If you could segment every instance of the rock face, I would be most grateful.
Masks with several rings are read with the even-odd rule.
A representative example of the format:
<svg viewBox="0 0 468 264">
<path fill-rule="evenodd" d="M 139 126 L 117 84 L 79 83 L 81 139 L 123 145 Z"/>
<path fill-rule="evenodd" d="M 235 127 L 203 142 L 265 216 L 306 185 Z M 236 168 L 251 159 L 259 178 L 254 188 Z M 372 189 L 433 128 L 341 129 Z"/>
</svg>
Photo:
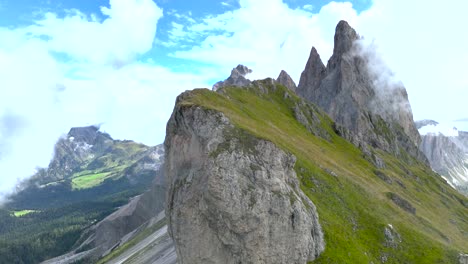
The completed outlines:
<svg viewBox="0 0 468 264">
<path fill-rule="evenodd" d="M 79 127 L 71 128 L 66 137 L 59 140 L 55 146 L 54 153 L 54 157 L 50 163 L 47 172 L 47 180 L 60 180 L 65 178 L 82 165 L 86 161 L 102 154 L 108 147 L 112 145 L 114 140 L 107 134 L 99 131 L 99 127 L 95 126 L 89 126 L 87 127 Z"/>
<path fill-rule="evenodd" d="M 282 70 L 276 80 L 279 83 L 283 85 L 289 89 L 293 91 L 296 91 L 297 86 L 296 85 L 292 78 L 290 76 L 286 71 Z"/>
<path fill-rule="evenodd" d="M 238 65 L 236 68 L 232 69 L 230 77 L 228 77 L 225 81 L 221 81 L 215 84 L 212 89 L 216 91 L 217 90 L 222 87 L 229 86 L 237 86 L 241 87 L 244 86 L 249 86 L 252 82 L 244 77 L 252 72 L 252 70 L 243 65 Z"/>
<path fill-rule="evenodd" d="M 299 95 L 316 104 L 328 113 L 336 123 L 352 133 L 344 133 L 348 140 L 365 150 L 367 145 L 387 151 L 403 158 L 402 150 L 419 159 L 425 161 L 425 157 L 420 152 L 417 147 L 421 141 L 419 134 L 414 124 L 412 113 L 405 88 L 401 83 L 389 81 L 382 77 L 381 73 L 374 69 L 372 62 L 374 58 L 373 51 L 360 45 L 360 36 L 344 21 L 340 21 L 336 28 L 334 40 L 335 44 L 333 54 L 325 68 L 316 49 L 312 48 L 309 59 L 301 76 L 297 91 Z M 391 71 L 387 70 L 387 75 L 391 75 Z"/>
<path fill-rule="evenodd" d="M 459 190 L 463 194 L 468 195 L 468 136 L 467 132 L 459 131 L 457 136 L 447 136 L 441 133 L 428 133 L 422 136 L 422 141 L 420 147 L 421 151 L 425 154 L 430 163 L 432 169 L 439 173 L 450 185 Z M 416 124 L 421 124 L 420 128 L 422 128 L 426 125 L 437 125 L 438 123 L 434 121 L 430 122 L 425 122 L 423 125 L 420 121 Z"/>
<path fill-rule="evenodd" d="M 301 192 L 294 168 L 295 157 L 283 151 L 270 142 L 258 139 L 233 126 L 228 118 L 222 113 L 179 103 L 192 92 L 186 92 L 178 97 L 174 111 L 168 123 L 165 143 L 166 153 L 165 170 L 169 187 L 166 213 L 169 224 L 169 231 L 174 240 L 179 263 L 303 263 L 315 259 L 325 248 L 323 236 L 314 204 Z"/>
</svg>

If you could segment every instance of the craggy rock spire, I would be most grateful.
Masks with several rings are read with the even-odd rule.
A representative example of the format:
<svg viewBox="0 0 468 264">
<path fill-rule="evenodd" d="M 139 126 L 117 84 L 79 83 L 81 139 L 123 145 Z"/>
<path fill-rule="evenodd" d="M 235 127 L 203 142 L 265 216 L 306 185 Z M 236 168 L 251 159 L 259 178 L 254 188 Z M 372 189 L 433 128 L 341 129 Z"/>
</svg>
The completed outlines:
<svg viewBox="0 0 468 264">
<path fill-rule="evenodd" d="M 341 20 L 336 27 L 334 39 L 334 47 L 333 54 L 329 61 L 327 66 L 327 70 L 331 70 L 337 67 L 342 58 L 346 53 L 350 52 L 353 47 L 354 42 L 359 39 L 359 36 L 353 28 L 351 28 L 347 22 L 343 20 Z"/>
<path fill-rule="evenodd" d="M 217 82 L 213 87 L 212 89 L 215 91 L 222 87 L 227 86 L 249 86 L 251 83 L 251 81 L 244 77 L 247 75 L 253 72 L 252 71 L 252 70 L 247 67 L 243 65 L 239 64 L 237 67 L 232 69 L 230 77 L 229 77 L 224 81 Z"/>
<path fill-rule="evenodd" d="M 282 70 L 276 80 L 279 83 L 283 85 L 289 89 L 293 91 L 296 91 L 296 87 L 297 88 L 295 83 L 288 73 L 286 71 Z"/>
<path fill-rule="evenodd" d="M 374 51 L 362 46 L 359 41 L 360 37 L 352 27 L 345 21 L 340 21 L 337 26 L 334 38 L 334 51 L 325 68 L 315 48 L 312 49 L 309 59 L 301 76 L 297 91 L 299 95 L 319 106 L 331 116 L 337 124 L 337 130 L 344 128 L 352 133 L 342 130 L 342 135 L 359 147 L 368 155 L 372 156 L 369 146 L 381 149 L 391 153 L 399 157 L 403 157 L 405 152 L 418 159 L 427 162 L 424 156 L 418 149 L 421 139 L 414 123 L 411 109 L 405 87 L 401 83 L 391 82 L 381 77 L 382 73 L 372 67 L 370 61 L 375 59 Z M 384 166 L 381 162 L 376 161 L 376 157 L 370 157 L 380 166 Z M 389 69 L 384 69 L 388 75 L 392 75 Z"/>
<path fill-rule="evenodd" d="M 312 47 L 312 49 L 304 71 L 302 72 L 297 90 L 297 93 L 306 99 L 312 101 L 316 97 L 315 93 L 321 82 L 326 74 L 326 68 L 321 59 L 315 47 Z"/>
</svg>

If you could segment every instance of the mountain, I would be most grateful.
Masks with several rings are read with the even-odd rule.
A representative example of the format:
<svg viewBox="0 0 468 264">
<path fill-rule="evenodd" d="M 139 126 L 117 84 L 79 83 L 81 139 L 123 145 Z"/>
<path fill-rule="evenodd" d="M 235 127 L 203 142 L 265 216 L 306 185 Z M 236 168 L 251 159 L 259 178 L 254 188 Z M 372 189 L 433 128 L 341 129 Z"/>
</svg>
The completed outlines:
<svg viewBox="0 0 468 264">
<path fill-rule="evenodd" d="M 251 70 L 241 65 L 237 66 L 226 81 L 219 82 L 211 89 L 197 89 L 180 94 L 166 128 L 164 174 L 156 175 L 153 187 L 144 194 L 90 227 L 69 254 L 45 263 L 176 263 L 358 263 L 466 263 L 468 256 L 459 253 L 467 252 L 468 200 L 454 189 L 428 166 L 428 161 L 418 147 L 420 142 L 404 87 L 398 85 L 382 92 L 379 83 L 386 84 L 369 66 L 371 51 L 358 48 L 359 36 L 343 21 L 337 25 L 334 53 L 327 66 L 319 67 L 321 62 L 314 47 L 297 90 L 285 71 L 278 78 L 252 81 L 245 77 Z M 157 213 L 161 205 L 157 181 L 166 192 L 165 213 Z M 102 228 L 103 243 L 97 242 L 98 228 Z M 122 235 L 139 223 L 144 223 L 126 235 Z M 373 106 L 382 103 L 381 110 Z"/>
<path fill-rule="evenodd" d="M 126 204 L 130 198 L 139 195 L 150 187 L 162 163 L 164 154 L 162 145 L 150 147 L 127 140 L 115 140 L 95 126 L 72 128 L 67 135 L 57 141 L 55 147 L 54 156 L 47 168 L 39 169 L 37 174 L 21 184 L 18 191 L 8 198 L 8 202 L 0 210 L 0 263 L 36 263 L 62 254 L 73 248 L 87 228 L 107 217 L 119 207 Z M 122 226 L 119 231 L 133 228 L 131 222 L 128 228 Z M 112 236 L 107 235 L 105 240 L 112 241 Z M 142 221 L 135 221 L 135 225 L 140 225 Z M 163 202 L 159 207 L 164 208 Z M 138 196 L 132 200 L 139 200 Z"/>
<path fill-rule="evenodd" d="M 168 183 L 168 197 L 166 211 L 169 234 L 173 237 L 179 263 L 335 263 L 459 263 L 459 252 L 466 252 L 468 201 L 431 170 L 424 155 L 418 148 L 421 139 L 414 123 L 406 92 L 400 82 L 391 87 L 380 87 L 377 73 L 371 71 L 367 51 L 361 54 L 356 46 L 360 38 L 346 22 L 341 21 L 336 28 L 334 53 L 325 68 L 314 47 L 296 91 L 302 98 L 298 97 L 291 88 L 284 87 L 285 78 L 251 81 L 246 85 L 231 82 L 216 87 L 216 92 L 205 89 L 198 89 L 180 94 L 167 127 L 165 171 Z"/>
<path fill-rule="evenodd" d="M 336 133 L 333 121 L 323 112 L 274 80 L 252 81 L 249 87 L 224 87 L 217 92 L 201 89 L 186 92 L 179 96 L 167 129 L 165 170 L 169 191 L 166 211 L 169 231 L 174 241 L 179 263 L 307 263 L 410 263 L 458 263 L 458 252 L 466 252 L 466 221 L 468 201 L 448 185 L 423 162 L 415 158 L 409 162 L 397 158 L 393 153 L 378 151 L 387 167 L 380 169 L 366 159 L 363 152 Z M 300 115 L 317 127 L 316 132 L 307 128 Z"/>
<path fill-rule="evenodd" d="M 421 151 L 425 154 L 429 161 L 432 168 L 437 172 L 452 186 L 464 194 L 468 196 L 468 132 L 456 131 L 456 136 L 452 135 L 448 136 L 441 133 L 432 132 L 423 134 L 422 137 L 422 142 L 420 146 Z M 438 122 L 430 120 L 424 120 L 415 123 L 422 132 L 427 126 L 437 127 Z"/>
<path fill-rule="evenodd" d="M 345 131 L 339 132 L 345 137 L 363 150 L 371 161 L 383 168 L 382 159 L 375 153 L 371 153 L 369 147 L 380 149 L 392 153 L 401 159 L 412 160 L 407 158 L 408 155 L 426 162 L 424 155 L 417 149 L 421 141 L 418 131 L 415 127 L 406 89 L 401 83 L 390 80 L 392 74 L 389 70 L 382 67 L 375 69 L 375 65 L 380 61 L 376 60 L 373 49 L 362 44 L 361 37 L 349 25 L 346 21 L 340 21 L 336 28 L 333 53 L 326 66 L 322 62 L 317 50 L 313 47 L 305 68 L 301 75 L 297 90 L 297 94 L 320 107 L 340 126 L 351 132 L 350 134 Z"/>
<path fill-rule="evenodd" d="M 243 65 L 238 65 L 237 67 L 232 69 L 231 74 L 225 81 L 221 81 L 215 84 L 212 89 L 216 91 L 217 90 L 222 87 L 229 86 L 247 86 L 251 84 L 251 81 L 246 78 L 245 78 L 248 74 L 252 73 L 252 70 L 247 67 Z"/>
</svg>

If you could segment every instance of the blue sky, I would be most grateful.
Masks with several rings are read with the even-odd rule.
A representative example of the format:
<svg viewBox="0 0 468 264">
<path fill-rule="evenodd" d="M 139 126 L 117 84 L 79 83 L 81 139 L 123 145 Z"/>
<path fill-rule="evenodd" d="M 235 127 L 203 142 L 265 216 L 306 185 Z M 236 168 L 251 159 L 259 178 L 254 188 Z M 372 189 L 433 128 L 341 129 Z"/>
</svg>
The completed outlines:
<svg viewBox="0 0 468 264">
<path fill-rule="evenodd" d="M 179 40 L 176 46 L 168 47 L 166 44 L 171 41 L 171 32 L 174 27 L 174 23 L 184 26 L 185 28 L 191 24 L 202 21 L 204 18 L 223 14 L 240 8 L 240 3 L 235 0 L 218 1 L 212 0 L 193 1 L 173 0 L 155 0 L 156 5 L 163 10 L 163 15 L 157 22 L 158 25 L 153 48 L 137 58 L 140 60 L 151 60 L 157 64 L 170 68 L 175 71 L 184 72 L 190 69 L 194 70 L 203 63 L 199 61 L 181 58 L 172 56 L 175 51 L 188 50 L 192 47 L 194 43 L 200 42 L 210 34 L 215 33 L 225 33 L 220 30 L 201 34 L 195 38 L 188 41 Z M 84 1 L 64 0 L 42 0 L 38 1 L 30 0 L 5 0 L 0 2 L 0 26 L 11 28 L 17 28 L 31 25 L 44 18 L 45 13 L 53 13 L 62 18 L 68 16 L 74 11 L 78 11 L 87 17 L 95 16 L 100 22 L 109 17 L 101 13 L 101 7 L 111 8 L 108 0 L 88 0 Z M 283 1 L 290 9 L 304 9 L 312 14 L 318 13 L 323 6 L 328 4 L 333 1 L 323 0 L 317 1 L 295 0 Z M 351 2 L 354 8 L 358 13 L 371 7 L 371 0 L 356 0 Z M 66 54 L 56 53 L 55 58 L 63 60 L 69 59 Z M 214 77 L 211 81 L 216 82 L 218 77 Z"/>
<path fill-rule="evenodd" d="M 249 79 L 276 77 L 281 70 L 286 70 L 297 83 L 307 60 L 311 47 L 315 45 L 325 65 L 332 52 L 334 29 L 340 19 L 347 20 L 365 39 L 367 45 L 375 47 L 376 69 L 391 69 L 396 75 L 387 76 L 389 82 L 402 81 L 407 88 L 415 119 L 431 118 L 443 123 L 468 130 L 465 122 L 454 122 L 468 117 L 465 105 L 468 98 L 468 77 L 466 73 L 468 38 L 464 24 L 468 2 L 463 0 L 446 0 L 442 6 L 437 1 L 373 0 L 339 1 L 266 0 L 183 1 L 179 0 L 0 0 L 0 193 L 11 189 L 17 181 L 32 174 L 37 166 L 46 166 L 52 156 L 54 143 L 73 126 L 102 124 L 102 129 L 118 139 L 131 139 L 151 145 L 159 144 L 164 140 L 166 123 L 171 113 L 176 96 L 186 90 L 202 87 L 210 88 L 215 82 L 226 78 L 236 64 L 243 64 L 254 70 Z"/>
</svg>

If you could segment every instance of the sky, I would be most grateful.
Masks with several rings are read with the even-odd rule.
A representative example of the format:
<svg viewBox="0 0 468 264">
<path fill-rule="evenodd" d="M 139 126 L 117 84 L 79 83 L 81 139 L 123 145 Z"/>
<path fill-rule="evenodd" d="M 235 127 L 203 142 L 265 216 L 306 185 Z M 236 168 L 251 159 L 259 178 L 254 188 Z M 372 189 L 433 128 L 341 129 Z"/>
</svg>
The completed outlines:
<svg viewBox="0 0 468 264">
<path fill-rule="evenodd" d="M 230 70 L 239 64 L 243 64 L 254 70 L 249 79 L 276 77 L 284 68 L 297 83 L 312 46 L 316 47 L 325 65 L 332 52 L 334 29 L 339 20 L 344 19 L 375 47 L 382 59 L 407 88 L 415 120 L 432 119 L 468 130 L 468 113 L 465 107 L 468 96 L 468 75 L 465 70 L 468 60 L 468 40 L 466 16 L 468 1 L 460 0 L 435 1 L 373 0 L 340 1 L 270 0 L 181 1 L 175 0 L 0 0 L 0 193 L 9 192 L 19 180 L 32 175 L 37 167 L 46 167 L 51 159 L 55 142 L 72 127 L 100 124 L 101 129 L 117 139 L 130 139 L 150 145 L 162 144 L 165 134 L 165 125 L 172 111 L 176 96 L 186 90 L 203 87 L 211 88 L 214 83 L 228 77 Z"/>
</svg>

